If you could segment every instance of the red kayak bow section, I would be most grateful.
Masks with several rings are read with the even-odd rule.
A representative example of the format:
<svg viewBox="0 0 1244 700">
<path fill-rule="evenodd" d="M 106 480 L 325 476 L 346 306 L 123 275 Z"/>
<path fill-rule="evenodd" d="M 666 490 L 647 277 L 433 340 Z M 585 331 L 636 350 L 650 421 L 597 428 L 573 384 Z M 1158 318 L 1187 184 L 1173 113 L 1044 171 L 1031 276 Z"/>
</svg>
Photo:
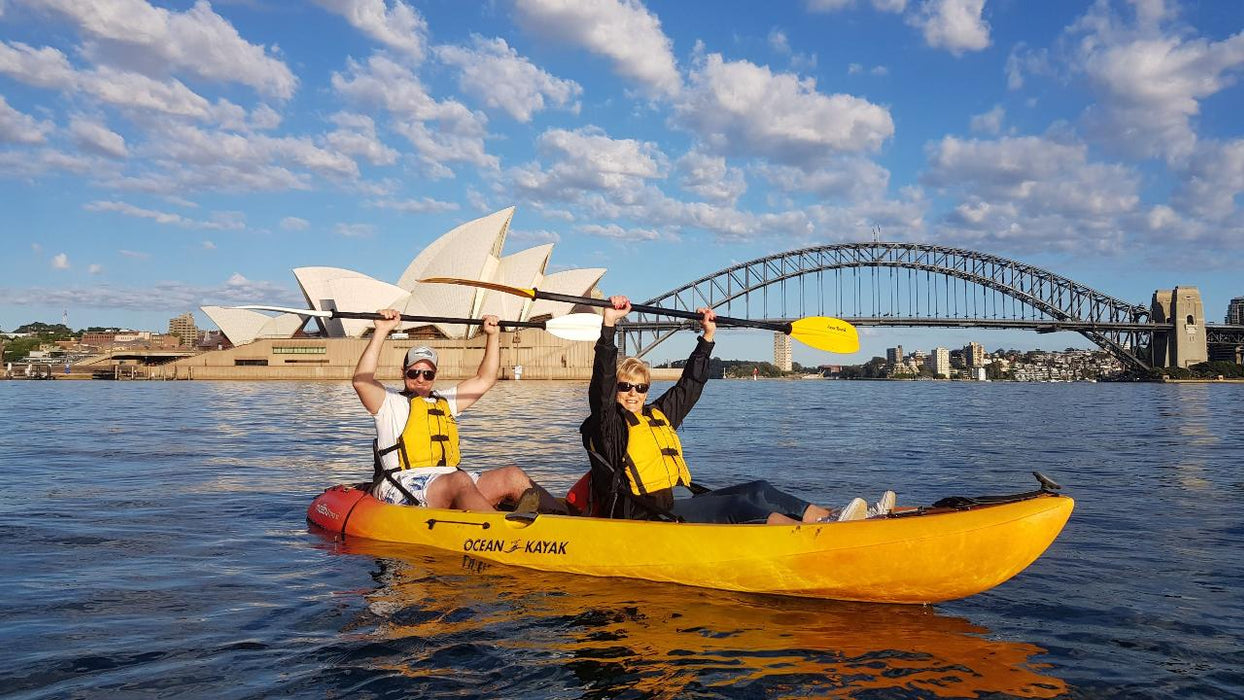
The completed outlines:
<svg viewBox="0 0 1244 700">
<path fill-rule="evenodd" d="M 360 501 L 364 499 L 375 501 L 365 490 L 357 489 L 344 485 L 331 487 L 312 501 L 307 512 L 307 518 L 309 522 L 334 534 L 345 534 L 347 524 L 350 516 Z"/>
</svg>

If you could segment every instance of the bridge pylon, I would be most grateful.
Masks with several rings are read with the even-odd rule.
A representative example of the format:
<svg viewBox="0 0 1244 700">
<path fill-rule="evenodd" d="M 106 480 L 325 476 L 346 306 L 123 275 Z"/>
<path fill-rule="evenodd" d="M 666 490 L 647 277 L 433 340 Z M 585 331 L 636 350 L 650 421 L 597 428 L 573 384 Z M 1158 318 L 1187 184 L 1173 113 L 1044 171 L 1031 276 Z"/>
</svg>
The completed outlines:
<svg viewBox="0 0 1244 700">
<path fill-rule="evenodd" d="M 1199 289 L 1191 286 L 1177 286 L 1172 290 L 1155 290 L 1151 305 L 1151 320 L 1155 323 L 1173 325 L 1170 330 L 1154 331 L 1151 346 L 1153 367 L 1186 368 L 1208 360 L 1208 349 L 1204 311 Z"/>
</svg>

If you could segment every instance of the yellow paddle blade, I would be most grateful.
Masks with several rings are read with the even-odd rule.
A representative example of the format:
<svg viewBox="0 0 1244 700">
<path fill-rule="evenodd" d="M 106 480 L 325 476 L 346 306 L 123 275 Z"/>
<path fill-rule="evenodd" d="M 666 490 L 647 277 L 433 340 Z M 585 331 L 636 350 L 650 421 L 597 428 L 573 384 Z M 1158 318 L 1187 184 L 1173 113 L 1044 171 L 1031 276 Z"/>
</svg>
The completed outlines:
<svg viewBox="0 0 1244 700">
<path fill-rule="evenodd" d="M 842 320 L 830 317 L 806 317 L 792 322 L 791 337 L 813 348 L 835 353 L 848 354 L 858 351 L 859 347 L 858 333 L 854 326 Z"/>
<path fill-rule="evenodd" d="M 450 284 L 476 287 L 534 299 L 537 291 L 532 289 L 513 287 L 485 281 L 442 277 L 420 279 L 419 283 Z"/>
</svg>

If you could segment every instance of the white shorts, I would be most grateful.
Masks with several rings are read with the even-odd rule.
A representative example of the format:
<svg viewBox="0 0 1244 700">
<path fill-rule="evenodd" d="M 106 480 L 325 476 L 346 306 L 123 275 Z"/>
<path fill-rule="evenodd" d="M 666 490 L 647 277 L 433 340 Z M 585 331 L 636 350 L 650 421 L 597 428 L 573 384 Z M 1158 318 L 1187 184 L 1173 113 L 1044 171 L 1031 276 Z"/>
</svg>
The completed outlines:
<svg viewBox="0 0 1244 700">
<path fill-rule="evenodd" d="M 427 494 L 432 485 L 439 477 L 459 470 L 455 467 L 431 467 L 411 470 L 404 470 L 393 475 L 398 482 L 415 497 L 415 505 L 427 507 Z M 382 484 L 377 495 L 378 499 L 389 503 L 401 505 L 408 505 L 409 501 L 402 492 L 387 479 Z M 473 482 L 478 483 L 480 472 L 472 471 L 465 471 L 471 478 Z"/>
</svg>

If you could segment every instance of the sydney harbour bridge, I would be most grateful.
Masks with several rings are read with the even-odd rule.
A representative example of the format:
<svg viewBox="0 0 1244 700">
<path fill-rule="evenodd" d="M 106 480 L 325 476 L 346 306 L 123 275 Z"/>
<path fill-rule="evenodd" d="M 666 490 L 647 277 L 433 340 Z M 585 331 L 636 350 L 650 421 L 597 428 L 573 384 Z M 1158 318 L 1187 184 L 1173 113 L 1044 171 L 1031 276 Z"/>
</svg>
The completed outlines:
<svg viewBox="0 0 1244 700">
<path fill-rule="evenodd" d="M 1198 295 L 1193 287 L 1156 292 L 1150 305 L 1124 301 L 1034 265 L 971 250 L 918 243 L 871 242 L 825 245 L 784 252 L 738 264 L 686 284 L 643 303 L 648 305 L 686 310 L 708 306 L 729 317 L 778 322 L 792 321 L 807 316 L 834 316 L 859 326 L 1025 329 L 1041 333 L 1076 331 L 1135 370 L 1179 365 L 1182 357 L 1204 356 L 1207 348 L 1244 344 L 1244 325 L 1206 324 Z M 623 351 L 640 357 L 689 324 L 634 312 L 622 329 Z"/>
</svg>

